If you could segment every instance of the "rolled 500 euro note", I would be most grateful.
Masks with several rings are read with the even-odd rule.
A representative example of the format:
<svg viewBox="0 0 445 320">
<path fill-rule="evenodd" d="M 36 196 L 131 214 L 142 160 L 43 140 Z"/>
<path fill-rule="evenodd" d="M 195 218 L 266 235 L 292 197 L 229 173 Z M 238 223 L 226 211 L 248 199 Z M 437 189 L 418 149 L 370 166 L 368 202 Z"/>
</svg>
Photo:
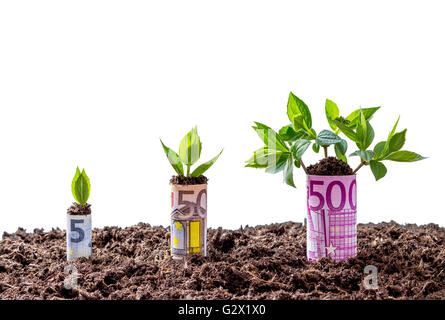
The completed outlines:
<svg viewBox="0 0 445 320">
<path fill-rule="evenodd" d="M 307 256 L 310 261 L 315 261 L 322 257 L 330 257 L 336 261 L 344 260 L 357 255 L 357 241 L 356 220 L 357 198 L 356 175 L 342 176 L 325 176 L 307 175 L 307 199 L 308 207 L 307 240 Z"/>
</svg>

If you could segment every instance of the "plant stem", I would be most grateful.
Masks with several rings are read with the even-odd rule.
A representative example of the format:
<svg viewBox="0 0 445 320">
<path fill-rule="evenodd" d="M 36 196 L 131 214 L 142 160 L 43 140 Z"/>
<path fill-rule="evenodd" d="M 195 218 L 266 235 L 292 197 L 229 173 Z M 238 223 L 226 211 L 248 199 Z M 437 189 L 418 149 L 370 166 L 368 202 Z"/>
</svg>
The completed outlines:
<svg viewBox="0 0 445 320">
<path fill-rule="evenodd" d="M 302 158 L 300 158 L 300 163 L 303 169 L 308 176 L 308 172 L 306 167 L 304 163 L 303 162 Z"/>
<path fill-rule="evenodd" d="M 325 158 L 329 157 L 328 156 L 328 146 L 323 146 Z"/>
<path fill-rule="evenodd" d="M 364 166 L 365 164 L 366 166 L 366 162 L 362 160 L 362 161 L 358 167 L 353 171 L 353 174 L 356 174 L 358 170 Z"/>
<path fill-rule="evenodd" d="M 191 166 L 187 165 L 187 177 L 190 176 L 190 167 Z"/>
</svg>

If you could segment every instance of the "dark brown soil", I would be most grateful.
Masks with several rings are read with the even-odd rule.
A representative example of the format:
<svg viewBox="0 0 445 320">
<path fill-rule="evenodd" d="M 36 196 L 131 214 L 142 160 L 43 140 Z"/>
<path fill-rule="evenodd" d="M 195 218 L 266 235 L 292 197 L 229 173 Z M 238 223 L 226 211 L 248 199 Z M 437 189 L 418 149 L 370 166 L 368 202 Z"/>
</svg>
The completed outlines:
<svg viewBox="0 0 445 320">
<path fill-rule="evenodd" d="M 36 229 L 31 235 L 20 229 L 14 234 L 4 234 L 0 246 L 0 299 L 242 299 L 445 299 L 445 229 L 432 224 L 425 226 L 408 225 L 404 226 L 394 223 L 358 225 L 359 256 L 346 262 L 335 262 L 325 258 L 316 263 L 309 263 L 305 257 L 305 229 L 301 224 L 289 223 L 252 227 L 231 231 L 221 229 L 208 231 L 208 258 L 196 256 L 186 263 L 174 261 L 169 256 L 169 229 L 141 224 L 123 229 L 111 226 L 93 231 L 93 259 L 82 258 L 73 263 L 78 271 L 78 287 L 74 289 L 64 289 L 65 268 L 68 264 L 65 260 L 65 233 L 58 229 L 47 232 Z M 364 267 L 372 264 L 378 268 L 378 290 L 365 290 L 363 282 L 365 276 Z"/>
<path fill-rule="evenodd" d="M 349 165 L 343 161 L 334 157 L 329 157 L 321 160 L 316 164 L 307 167 L 308 173 L 309 175 L 332 176 L 337 176 L 352 175 L 353 171 Z"/>
<path fill-rule="evenodd" d="M 207 184 L 208 180 L 208 178 L 203 175 L 202 175 L 198 177 L 194 177 L 190 176 L 188 177 L 180 175 L 176 175 L 178 176 L 172 176 L 171 180 L 170 178 L 170 182 L 171 184 L 182 185 L 190 185 Z"/>
<path fill-rule="evenodd" d="M 91 204 L 86 203 L 83 205 L 80 204 L 76 202 L 75 202 L 68 208 L 67 213 L 70 215 L 87 215 L 91 214 Z"/>
</svg>

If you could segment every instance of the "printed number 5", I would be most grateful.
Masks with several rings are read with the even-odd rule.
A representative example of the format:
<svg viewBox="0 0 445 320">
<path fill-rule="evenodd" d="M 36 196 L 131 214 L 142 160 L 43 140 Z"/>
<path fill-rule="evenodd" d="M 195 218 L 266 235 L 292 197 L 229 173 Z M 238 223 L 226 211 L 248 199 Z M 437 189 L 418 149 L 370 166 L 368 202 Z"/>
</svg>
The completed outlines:
<svg viewBox="0 0 445 320">
<path fill-rule="evenodd" d="M 314 211 L 317 211 L 323 208 L 324 204 L 324 198 L 322 194 L 318 192 L 314 191 L 314 185 L 322 185 L 325 183 L 322 181 L 310 181 L 310 184 L 309 197 L 314 196 L 316 196 L 319 200 L 319 205 L 317 206 L 310 206 L 310 209 Z"/>
<path fill-rule="evenodd" d="M 76 224 L 80 224 L 84 223 L 84 219 L 74 220 L 75 219 L 71 220 L 71 232 L 77 232 L 79 236 L 76 238 L 71 237 L 71 242 L 76 243 L 78 243 L 82 241 L 85 237 L 85 235 L 83 229 L 81 228 L 76 227 Z"/>
</svg>

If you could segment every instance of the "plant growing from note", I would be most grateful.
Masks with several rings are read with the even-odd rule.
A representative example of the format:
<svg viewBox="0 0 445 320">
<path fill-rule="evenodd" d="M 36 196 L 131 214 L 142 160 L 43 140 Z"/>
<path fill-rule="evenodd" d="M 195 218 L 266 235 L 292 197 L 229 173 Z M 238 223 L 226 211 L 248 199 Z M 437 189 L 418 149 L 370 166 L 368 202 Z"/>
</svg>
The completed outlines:
<svg viewBox="0 0 445 320">
<path fill-rule="evenodd" d="M 82 205 L 86 204 L 90 195 L 90 191 L 91 187 L 89 178 L 86 174 L 84 168 L 82 171 L 77 167 L 75 175 L 72 181 L 71 188 L 72 193 L 74 198 L 78 203 Z"/>
<path fill-rule="evenodd" d="M 196 128 L 195 126 L 191 131 L 186 134 L 180 143 L 179 149 L 179 153 L 177 153 L 168 147 L 161 141 L 165 154 L 171 165 L 177 174 L 181 176 L 194 177 L 198 177 L 202 175 L 217 161 L 223 150 L 216 156 L 210 160 L 198 166 L 191 172 L 191 167 L 197 163 L 201 156 L 202 144 Z"/>
<path fill-rule="evenodd" d="M 75 202 L 67 210 L 67 230 L 66 234 L 67 248 L 67 260 L 70 261 L 82 257 L 90 257 L 92 253 L 92 232 L 91 205 L 87 202 L 89 198 L 91 189 L 90 180 L 83 169 L 81 172 L 77 166 L 76 172 L 71 184 L 71 189 Z"/>
<path fill-rule="evenodd" d="M 314 129 L 311 113 L 305 102 L 290 92 L 287 107 L 287 114 L 290 124 L 283 127 L 277 132 L 265 124 L 256 122 L 253 128 L 265 145 L 254 152 L 252 157 L 247 162 L 246 167 L 263 168 L 269 173 L 276 173 L 283 172 L 284 182 L 290 186 L 295 187 L 293 179 L 293 167 L 302 168 L 308 175 L 308 171 L 302 157 L 311 145 L 314 152 L 319 153 L 321 149 L 326 159 L 329 153 L 329 148 L 333 147 L 336 158 L 348 163 L 347 155 L 348 145 L 347 139 L 356 145 L 357 150 L 349 154 L 349 157 L 360 156 L 360 164 L 353 172 L 354 174 L 364 166 L 369 166 L 377 181 L 386 175 L 387 170 L 382 161 L 414 162 L 426 158 L 412 151 L 401 150 L 405 143 L 406 129 L 396 133 L 398 119 L 387 139 L 376 144 L 371 151 L 370 147 L 374 139 L 374 130 L 370 123 L 372 117 L 380 107 L 362 108 L 355 110 L 345 117 L 341 116 L 339 109 L 333 101 L 327 99 L 325 106 L 326 117 L 331 130 L 325 129 L 318 132 Z M 343 135 L 345 139 L 339 135 Z"/>
</svg>

